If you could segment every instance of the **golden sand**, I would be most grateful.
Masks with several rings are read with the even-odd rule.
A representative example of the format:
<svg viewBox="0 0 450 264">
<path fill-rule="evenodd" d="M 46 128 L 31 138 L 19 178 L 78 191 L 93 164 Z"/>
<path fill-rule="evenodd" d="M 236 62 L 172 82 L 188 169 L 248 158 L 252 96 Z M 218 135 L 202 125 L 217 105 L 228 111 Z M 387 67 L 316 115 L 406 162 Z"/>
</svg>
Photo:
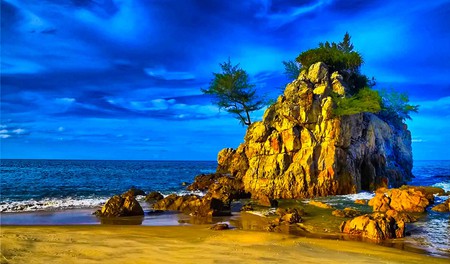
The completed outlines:
<svg viewBox="0 0 450 264">
<path fill-rule="evenodd" d="M 209 226 L 181 226 L 161 227 L 139 226 L 1 226 L 1 263 L 160 263 L 341 263 L 449 263 L 449 259 L 443 259 L 360 242 L 348 241 L 340 241 L 295 237 L 290 235 L 273 233 L 235 230 L 215 231 L 209 230 Z"/>
</svg>

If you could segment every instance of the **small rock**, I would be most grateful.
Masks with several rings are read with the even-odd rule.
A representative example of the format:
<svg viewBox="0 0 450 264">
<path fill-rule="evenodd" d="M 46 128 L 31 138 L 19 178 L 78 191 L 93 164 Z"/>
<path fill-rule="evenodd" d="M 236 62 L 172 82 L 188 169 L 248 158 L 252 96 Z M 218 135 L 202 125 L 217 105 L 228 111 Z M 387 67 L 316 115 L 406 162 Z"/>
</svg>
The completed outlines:
<svg viewBox="0 0 450 264">
<path fill-rule="evenodd" d="M 214 225 L 209 229 L 214 230 L 225 230 L 229 229 L 229 225 L 225 223 L 218 223 Z"/>
<path fill-rule="evenodd" d="M 186 182 L 182 182 L 181 184 L 182 186 L 186 186 L 190 184 Z"/>
<path fill-rule="evenodd" d="M 160 193 L 155 191 L 150 193 L 145 197 L 145 201 L 149 202 L 150 201 L 158 201 L 163 199 L 165 197 Z"/>
<path fill-rule="evenodd" d="M 265 206 L 274 208 L 278 207 L 278 201 L 274 199 L 272 199 L 265 195 L 263 195 L 259 197 L 258 202 L 261 206 Z"/>
<path fill-rule="evenodd" d="M 333 216 L 349 218 L 354 218 L 352 217 L 360 216 L 362 213 L 352 208 L 344 208 L 346 209 L 340 210 L 338 209 L 333 211 L 332 214 Z"/>
<path fill-rule="evenodd" d="M 246 203 L 248 204 L 243 205 L 240 210 L 241 211 L 253 211 L 254 209 L 252 204 L 250 203 Z"/>
<path fill-rule="evenodd" d="M 133 187 L 131 188 L 126 192 L 121 195 L 124 196 L 131 196 L 136 197 L 137 195 L 141 195 L 145 196 L 145 192 L 143 190 L 135 188 L 136 187 Z"/>
<path fill-rule="evenodd" d="M 309 200 L 309 204 L 311 205 L 315 205 L 314 206 L 326 209 L 333 209 L 333 207 L 332 206 L 322 202 L 318 201 L 311 200 L 310 202 Z"/>
<path fill-rule="evenodd" d="M 448 199 L 444 202 L 440 204 L 433 207 L 432 210 L 438 212 L 449 212 L 450 210 L 450 198 Z"/>
<path fill-rule="evenodd" d="M 355 203 L 358 204 L 366 205 L 368 201 L 367 199 L 357 199 L 356 198 Z"/>
</svg>

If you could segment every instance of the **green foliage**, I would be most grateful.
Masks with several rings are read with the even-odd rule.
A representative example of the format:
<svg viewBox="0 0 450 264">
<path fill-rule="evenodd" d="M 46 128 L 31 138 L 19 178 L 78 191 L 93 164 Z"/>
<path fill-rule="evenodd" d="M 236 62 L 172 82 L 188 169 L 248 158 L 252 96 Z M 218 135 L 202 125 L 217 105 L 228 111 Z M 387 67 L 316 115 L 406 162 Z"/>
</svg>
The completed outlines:
<svg viewBox="0 0 450 264">
<path fill-rule="evenodd" d="M 322 62 L 327 64 L 331 72 L 337 71 L 342 75 L 349 86 L 350 90 L 348 92 L 350 95 L 355 94 L 362 88 L 372 85 L 369 79 L 364 75 L 360 74 L 360 67 L 363 62 L 362 56 L 357 52 L 353 50 L 354 46 L 351 42 L 350 34 L 346 33 L 341 43 L 328 42 L 320 43 L 318 48 L 308 50 L 301 53 L 296 60 L 302 65 L 302 69 L 308 69 L 313 63 Z"/>
<path fill-rule="evenodd" d="M 419 105 L 413 105 L 409 104 L 409 98 L 407 94 L 398 92 L 392 89 L 382 89 L 380 92 L 382 99 L 382 111 L 378 114 L 380 118 L 398 127 L 402 125 L 406 119 L 411 119 L 410 113 L 413 112 L 418 113 Z"/>
<path fill-rule="evenodd" d="M 284 61 L 282 62 L 284 66 L 285 70 L 284 75 L 285 73 L 286 77 L 292 80 L 293 80 L 297 79 L 300 73 L 300 67 L 299 63 L 291 60 L 287 61 Z"/>
<path fill-rule="evenodd" d="M 381 98 L 378 92 L 366 87 L 367 88 L 360 89 L 357 94 L 350 97 L 345 97 L 341 98 L 334 95 L 333 99 L 335 103 L 334 114 L 338 116 L 349 115 L 365 112 L 378 113 L 381 109 Z"/>
<path fill-rule="evenodd" d="M 266 105 L 266 101 L 256 95 L 255 85 L 249 83 L 249 77 L 246 71 L 240 68 L 238 64 L 233 66 L 229 58 L 228 61 L 220 64 L 222 71 L 221 73 L 213 73 L 214 79 L 212 80 L 208 89 L 202 89 L 202 93 L 212 95 L 215 97 L 215 102 L 219 107 L 236 116 L 240 123 L 247 126 L 251 124 L 250 112 L 260 109 Z"/>
</svg>

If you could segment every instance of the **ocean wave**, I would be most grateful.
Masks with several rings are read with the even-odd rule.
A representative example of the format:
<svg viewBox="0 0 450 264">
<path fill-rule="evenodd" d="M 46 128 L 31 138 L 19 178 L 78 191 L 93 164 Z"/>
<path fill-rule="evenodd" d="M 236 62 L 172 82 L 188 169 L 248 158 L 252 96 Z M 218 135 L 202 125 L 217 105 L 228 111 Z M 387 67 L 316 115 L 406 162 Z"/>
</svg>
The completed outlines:
<svg viewBox="0 0 450 264">
<path fill-rule="evenodd" d="M 444 189 L 446 192 L 450 192 L 450 182 L 446 181 L 447 182 L 443 182 L 437 183 L 432 186 L 437 187 Z"/>
<path fill-rule="evenodd" d="M 350 200 L 354 201 L 358 199 L 362 199 L 369 200 L 371 199 L 376 195 L 372 192 L 359 192 L 361 193 L 351 194 L 343 195 L 339 195 L 339 196 L 347 199 Z"/>
<path fill-rule="evenodd" d="M 40 200 L 34 200 L 34 199 L 22 201 L 4 201 L 0 203 L 0 212 L 18 212 L 41 211 L 61 210 L 68 209 L 91 208 L 94 208 L 102 205 L 106 202 L 108 198 L 103 197 L 77 198 L 68 197 L 64 198 L 47 198 Z"/>
</svg>

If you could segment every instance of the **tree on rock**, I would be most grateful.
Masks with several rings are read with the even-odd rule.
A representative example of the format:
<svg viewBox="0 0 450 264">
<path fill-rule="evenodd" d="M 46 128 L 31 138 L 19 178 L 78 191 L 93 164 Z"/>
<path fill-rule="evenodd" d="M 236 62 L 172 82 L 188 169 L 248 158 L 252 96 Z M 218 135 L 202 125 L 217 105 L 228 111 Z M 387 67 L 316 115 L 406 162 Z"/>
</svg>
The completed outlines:
<svg viewBox="0 0 450 264">
<path fill-rule="evenodd" d="M 239 120 L 241 124 L 249 126 L 252 122 L 251 121 L 250 113 L 262 108 L 267 104 L 265 100 L 257 95 L 254 84 L 249 83 L 249 77 L 246 71 L 240 68 L 238 64 L 233 66 L 229 58 L 226 62 L 219 64 L 222 70 L 222 73 L 213 73 L 214 79 L 212 80 L 208 89 L 202 89 L 202 93 L 212 95 L 216 98 L 214 102 L 218 105 L 220 109 L 223 109 L 232 114 Z"/>
</svg>

